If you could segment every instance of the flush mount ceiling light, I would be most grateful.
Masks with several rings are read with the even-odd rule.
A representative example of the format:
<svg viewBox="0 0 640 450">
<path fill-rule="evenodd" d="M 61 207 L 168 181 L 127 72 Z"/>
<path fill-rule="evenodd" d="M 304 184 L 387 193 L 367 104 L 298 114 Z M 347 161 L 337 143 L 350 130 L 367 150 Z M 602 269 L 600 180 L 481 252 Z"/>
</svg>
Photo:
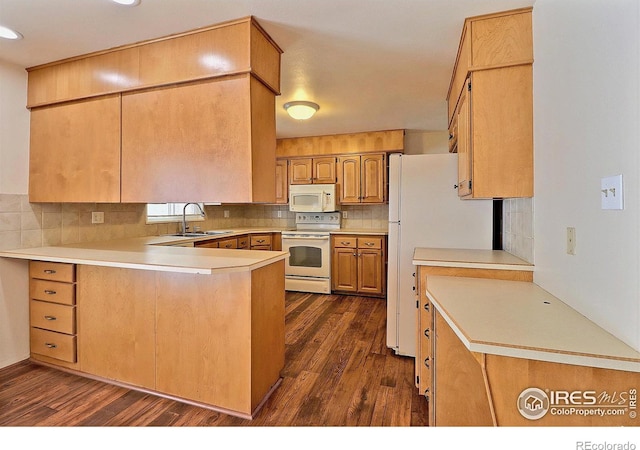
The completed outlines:
<svg viewBox="0 0 640 450">
<path fill-rule="evenodd" d="M 291 117 L 298 120 L 305 120 L 311 118 L 319 109 L 319 105 L 315 103 L 308 101 L 293 101 L 283 104 L 284 108 Z"/>
<path fill-rule="evenodd" d="M 139 4 L 140 2 L 140 0 L 111 0 L 114 2 L 122 5 L 129 6 L 135 6 Z"/>
<path fill-rule="evenodd" d="M 18 32 L 6 27 L 0 25 L 0 37 L 3 38 L 13 40 L 18 40 L 23 38 L 23 36 Z"/>
</svg>

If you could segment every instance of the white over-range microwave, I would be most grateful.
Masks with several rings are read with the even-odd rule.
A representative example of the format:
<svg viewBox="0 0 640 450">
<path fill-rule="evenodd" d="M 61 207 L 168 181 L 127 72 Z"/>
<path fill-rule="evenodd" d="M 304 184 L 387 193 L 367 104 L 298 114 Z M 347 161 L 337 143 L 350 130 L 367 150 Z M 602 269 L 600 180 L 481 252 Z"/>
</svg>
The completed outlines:
<svg viewBox="0 0 640 450">
<path fill-rule="evenodd" d="M 336 188 L 336 184 L 305 184 L 303 185 L 290 185 L 289 194 L 289 210 L 295 212 L 332 212 L 337 211 Z"/>
</svg>

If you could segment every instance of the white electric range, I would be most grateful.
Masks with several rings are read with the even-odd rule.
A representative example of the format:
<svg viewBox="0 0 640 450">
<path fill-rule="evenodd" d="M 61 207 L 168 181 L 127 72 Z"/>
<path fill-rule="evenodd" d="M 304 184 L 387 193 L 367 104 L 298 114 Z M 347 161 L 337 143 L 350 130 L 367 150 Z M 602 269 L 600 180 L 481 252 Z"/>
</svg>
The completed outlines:
<svg viewBox="0 0 640 450">
<path fill-rule="evenodd" d="M 289 256 L 285 263 L 285 289 L 291 291 L 322 293 L 331 294 L 331 254 L 330 231 L 340 229 L 340 213 L 336 212 L 329 213 L 296 213 L 296 231 L 282 232 L 282 251 L 289 251 Z"/>
</svg>

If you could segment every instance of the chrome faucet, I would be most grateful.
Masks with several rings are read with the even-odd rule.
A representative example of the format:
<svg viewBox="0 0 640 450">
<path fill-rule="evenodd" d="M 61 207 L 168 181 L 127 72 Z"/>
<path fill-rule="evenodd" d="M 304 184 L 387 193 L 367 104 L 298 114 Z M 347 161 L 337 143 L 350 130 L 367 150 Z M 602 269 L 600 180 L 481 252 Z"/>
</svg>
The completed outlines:
<svg viewBox="0 0 640 450">
<path fill-rule="evenodd" d="M 183 210 L 182 221 L 182 233 L 185 234 L 187 233 L 186 216 L 186 210 L 189 205 L 196 205 L 197 207 L 200 211 L 201 216 L 204 218 L 205 217 L 205 213 L 201 206 L 197 203 L 186 203 L 184 206 Z"/>
</svg>

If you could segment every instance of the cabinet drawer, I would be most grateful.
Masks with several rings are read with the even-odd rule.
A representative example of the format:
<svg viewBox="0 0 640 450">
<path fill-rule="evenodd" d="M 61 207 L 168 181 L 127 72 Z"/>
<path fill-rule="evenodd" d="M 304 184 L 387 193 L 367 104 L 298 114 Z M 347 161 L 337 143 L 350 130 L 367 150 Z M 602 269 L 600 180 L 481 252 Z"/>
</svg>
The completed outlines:
<svg viewBox="0 0 640 450">
<path fill-rule="evenodd" d="M 218 241 L 214 240 L 208 240 L 206 241 L 196 241 L 193 245 L 195 246 L 193 247 L 210 248 L 216 248 L 220 247 Z"/>
<path fill-rule="evenodd" d="M 73 336 L 50 331 L 43 330 L 35 328 L 31 328 L 30 334 L 31 340 L 31 352 L 37 354 L 42 355 L 61 360 L 74 363 L 77 361 L 76 344 L 76 336 Z"/>
<path fill-rule="evenodd" d="M 67 282 L 75 282 L 75 268 L 74 264 L 59 263 L 38 261 L 30 261 L 29 272 L 31 278 L 35 278 L 47 280 Z"/>
<path fill-rule="evenodd" d="M 75 305 L 75 284 L 66 283 L 30 278 L 30 298 L 32 299 L 68 305 Z"/>
<path fill-rule="evenodd" d="M 349 248 L 356 248 L 357 246 L 357 238 L 353 237 L 348 237 L 336 236 L 334 240 L 334 247 Z"/>
<path fill-rule="evenodd" d="M 228 239 L 220 240 L 219 243 L 219 248 L 234 249 L 238 248 L 238 242 L 236 238 L 231 238 L 233 239 Z"/>
<path fill-rule="evenodd" d="M 249 237 L 247 236 L 243 236 L 236 238 L 238 239 L 237 242 L 238 242 L 237 247 L 239 249 L 245 249 L 249 247 Z"/>
<path fill-rule="evenodd" d="M 271 235 L 252 235 L 250 240 L 251 244 L 250 244 L 252 249 L 256 246 L 270 246 L 271 244 Z"/>
<path fill-rule="evenodd" d="M 358 238 L 358 248 L 362 248 L 381 249 L 382 247 L 382 238 L 380 237 L 362 237 Z"/>
<path fill-rule="evenodd" d="M 267 245 L 256 245 L 258 246 L 253 246 L 252 245 L 251 250 L 265 250 L 269 251 L 271 250 L 271 246 Z"/>
<path fill-rule="evenodd" d="M 53 331 L 69 334 L 75 334 L 75 306 L 70 306 L 33 300 L 30 302 L 30 323 L 32 327 L 40 328 Z"/>
</svg>

